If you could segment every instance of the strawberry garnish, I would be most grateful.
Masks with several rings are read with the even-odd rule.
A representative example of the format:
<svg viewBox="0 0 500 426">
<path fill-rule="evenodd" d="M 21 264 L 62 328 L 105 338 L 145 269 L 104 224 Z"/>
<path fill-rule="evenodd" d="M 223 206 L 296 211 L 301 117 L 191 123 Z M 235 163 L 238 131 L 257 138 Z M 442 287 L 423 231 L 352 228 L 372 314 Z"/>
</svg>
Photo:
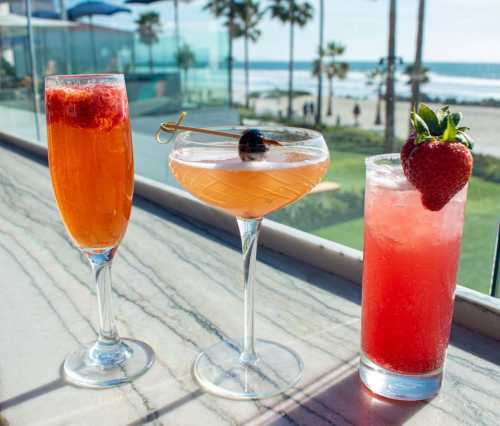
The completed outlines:
<svg viewBox="0 0 500 426">
<path fill-rule="evenodd" d="M 411 132 L 406 142 L 403 146 L 400 154 L 401 162 L 402 166 L 406 174 L 407 163 L 408 159 L 416 145 L 415 143 L 416 139 L 416 132 L 412 131 L 414 132 Z"/>
<path fill-rule="evenodd" d="M 447 106 L 440 109 L 437 114 L 426 105 L 422 104 L 417 114 L 414 110 L 411 114 L 411 121 L 415 131 L 408 139 L 401 151 L 401 161 L 404 173 L 407 178 L 420 192 L 423 206 L 432 211 L 439 211 L 467 184 L 472 172 L 473 159 L 471 154 L 472 140 L 466 133 L 469 128 L 457 126 L 461 119 L 461 113 L 451 113 Z"/>
<path fill-rule="evenodd" d="M 48 88 L 45 91 L 45 98 L 47 114 L 47 119 L 49 124 L 61 121 L 69 125 L 85 129 L 97 129 L 109 131 L 128 117 L 126 92 L 123 87 L 111 84 L 103 84 L 81 85 L 75 84 Z"/>
</svg>

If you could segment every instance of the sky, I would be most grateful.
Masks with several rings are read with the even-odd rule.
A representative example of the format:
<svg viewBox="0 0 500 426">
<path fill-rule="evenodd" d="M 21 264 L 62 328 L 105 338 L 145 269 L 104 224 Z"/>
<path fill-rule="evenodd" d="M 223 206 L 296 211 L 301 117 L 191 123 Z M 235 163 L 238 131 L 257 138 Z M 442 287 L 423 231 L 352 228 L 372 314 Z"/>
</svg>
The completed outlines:
<svg viewBox="0 0 500 426">
<path fill-rule="evenodd" d="M 427 0 L 424 43 L 424 61 L 467 62 L 500 62 L 500 0 Z M 377 60 L 386 54 L 387 42 L 388 0 L 325 0 L 325 41 L 336 40 L 346 45 L 345 60 Z M 266 18 L 261 25 L 262 36 L 257 43 L 251 45 L 250 52 L 251 60 L 288 60 L 289 27 L 279 22 Z M 397 54 L 410 63 L 414 56 L 418 0 L 398 0 L 397 17 Z M 203 28 L 225 30 L 220 21 L 214 21 L 209 12 L 202 11 L 205 0 L 192 0 L 189 4 L 180 4 L 181 33 L 192 31 L 203 32 Z M 295 59 L 300 60 L 313 60 L 316 54 L 318 42 L 319 22 L 318 12 L 319 0 L 309 0 L 315 9 L 314 19 L 304 28 L 296 30 L 295 47 Z M 114 15 L 112 25 L 130 27 L 139 12 L 154 10 L 160 11 L 165 27 L 165 32 L 172 31 L 173 8 L 171 1 L 164 1 L 145 6 L 129 6 L 135 11 L 133 15 Z M 235 44 L 235 57 L 240 61 L 243 57 L 243 42 L 239 39 Z M 102 22 L 109 26 L 109 18 L 103 18 Z M 261 0 L 262 5 L 268 2 Z"/>
</svg>

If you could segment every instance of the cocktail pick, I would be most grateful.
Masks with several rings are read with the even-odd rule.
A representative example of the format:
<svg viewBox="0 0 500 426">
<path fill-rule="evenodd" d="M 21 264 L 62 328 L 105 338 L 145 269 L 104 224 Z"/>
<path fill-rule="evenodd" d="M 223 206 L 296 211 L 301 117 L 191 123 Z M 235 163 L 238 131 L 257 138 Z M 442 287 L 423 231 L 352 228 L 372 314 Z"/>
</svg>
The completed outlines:
<svg viewBox="0 0 500 426">
<path fill-rule="evenodd" d="M 181 112 L 176 123 L 172 122 L 163 122 L 155 135 L 156 142 L 160 144 L 168 144 L 174 139 L 179 130 L 185 131 L 189 131 L 223 137 L 240 140 L 242 134 L 212 129 L 199 128 L 181 125 L 187 114 L 186 112 Z M 270 145 L 274 145 L 281 146 L 282 144 L 272 139 L 264 138 L 263 143 Z M 161 131 L 172 134 L 169 138 L 165 140 L 161 138 Z"/>
</svg>

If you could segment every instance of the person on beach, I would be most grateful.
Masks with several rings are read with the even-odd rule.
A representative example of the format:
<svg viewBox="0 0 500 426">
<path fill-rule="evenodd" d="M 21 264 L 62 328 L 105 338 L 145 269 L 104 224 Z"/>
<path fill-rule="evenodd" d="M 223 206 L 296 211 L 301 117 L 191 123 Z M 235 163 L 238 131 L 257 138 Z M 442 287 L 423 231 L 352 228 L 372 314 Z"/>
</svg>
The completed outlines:
<svg viewBox="0 0 500 426">
<path fill-rule="evenodd" d="M 307 102 L 304 102 L 303 105 L 303 118 L 305 122 L 307 121 L 308 117 L 309 107 Z"/>
<path fill-rule="evenodd" d="M 361 109 L 359 104 L 357 103 L 355 103 L 353 111 L 354 119 L 355 123 L 355 127 L 359 127 L 359 117 L 361 113 Z"/>
<path fill-rule="evenodd" d="M 313 102 L 310 102 L 309 106 L 309 110 L 311 117 L 311 118 L 314 122 L 314 111 L 315 107 Z"/>
</svg>

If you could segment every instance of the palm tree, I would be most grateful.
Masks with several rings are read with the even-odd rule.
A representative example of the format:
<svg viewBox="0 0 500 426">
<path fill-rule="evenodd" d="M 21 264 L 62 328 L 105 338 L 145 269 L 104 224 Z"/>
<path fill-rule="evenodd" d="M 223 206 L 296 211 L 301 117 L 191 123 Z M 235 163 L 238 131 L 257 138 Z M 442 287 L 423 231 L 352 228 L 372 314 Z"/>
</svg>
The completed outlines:
<svg viewBox="0 0 500 426">
<path fill-rule="evenodd" d="M 290 23 L 289 70 L 288 97 L 288 105 L 287 114 L 288 120 L 292 118 L 293 85 L 294 52 L 294 32 L 295 26 L 303 27 L 313 18 L 313 6 L 308 2 L 297 3 L 297 0 L 271 0 L 270 8 L 272 17 L 277 19 L 284 23 Z"/>
<path fill-rule="evenodd" d="M 228 102 L 231 107 L 233 103 L 233 42 L 235 35 L 239 30 L 236 25 L 235 18 L 235 0 L 209 0 L 203 8 L 205 10 L 210 10 L 216 18 L 224 17 L 225 19 L 224 25 L 228 28 L 228 58 L 227 62 L 228 72 Z"/>
<path fill-rule="evenodd" d="M 322 118 L 322 93 L 323 61 L 324 51 L 323 47 L 324 37 L 324 0 L 319 0 L 320 5 L 319 14 L 319 19 L 320 23 L 319 28 L 319 42 L 318 55 L 319 53 L 317 68 L 322 71 L 317 73 L 318 80 L 317 99 L 317 104 L 315 121 L 316 125 L 320 125 Z"/>
<path fill-rule="evenodd" d="M 246 108 L 249 108 L 249 41 L 256 42 L 261 35 L 261 31 L 258 28 L 264 13 L 261 11 L 259 2 L 254 0 L 245 0 L 241 3 L 238 3 L 235 7 L 235 14 L 238 19 L 241 20 L 241 24 L 236 26 L 234 38 L 244 37 L 245 83 L 245 104 Z"/>
<path fill-rule="evenodd" d="M 418 71 L 415 64 L 410 64 L 405 67 L 404 73 L 408 76 L 407 84 L 413 88 L 416 84 L 420 85 L 428 83 L 431 80 L 428 74 L 429 70 L 427 67 L 420 67 Z M 419 92 L 420 95 L 420 89 Z"/>
<path fill-rule="evenodd" d="M 339 79 L 345 79 L 348 72 L 349 66 L 347 63 L 343 63 L 337 64 L 333 63 L 329 63 L 326 67 L 326 73 L 329 85 L 328 101 L 327 116 L 333 116 L 333 100 L 334 96 L 333 85 L 333 81 L 335 77 Z"/>
<path fill-rule="evenodd" d="M 367 85 L 376 85 L 377 94 L 376 115 L 374 125 L 382 125 L 381 114 L 381 102 L 383 98 L 383 91 L 387 76 L 385 68 L 378 66 L 371 70 L 367 77 Z"/>
<path fill-rule="evenodd" d="M 416 47 L 414 64 L 411 70 L 415 73 L 411 78 L 411 91 L 412 93 L 411 108 L 419 109 L 418 108 L 420 97 L 420 84 L 425 82 L 421 80 L 422 74 L 426 74 L 426 70 L 422 68 L 422 61 L 423 39 L 425 8 L 425 0 L 419 0 L 418 18 Z"/>
<path fill-rule="evenodd" d="M 333 116 L 333 100 L 334 96 L 333 85 L 334 78 L 345 79 L 347 75 L 349 69 L 349 65 L 345 62 L 336 63 L 336 57 L 343 55 L 345 51 L 345 46 L 340 43 L 341 42 L 332 41 L 328 43 L 325 53 L 325 57 L 326 56 L 332 59 L 330 61 L 327 65 L 325 71 L 328 81 L 329 86 L 328 101 L 327 116 Z"/>
<path fill-rule="evenodd" d="M 178 66 L 184 73 L 184 92 L 188 94 L 189 98 L 188 83 L 188 73 L 189 69 L 193 67 L 196 62 L 196 58 L 194 53 L 188 45 L 184 44 L 183 46 L 178 49 L 175 56 L 176 62 Z"/>
<path fill-rule="evenodd" d="M 389 25 L 388 46 L 387 67 L 386 90 L 385 132 L 384 139 L 385 148 L 386 152 L 392 152 L 394 149 L 394 138 L 395 116 L 395 100 L 394 96 L 395 66 L 396 57 L 395 53 L 396 49 L 395 43 L 396 39 L 396 0 L 390 0 L 389 11 Z"/>
<path fill-rule="evenodd" d="M 149 64 L 150 72 L 153 72 L 154 68 L 153 55 L 152 48 L 159 40 L 158 34 L 161 32 L 160 15 L 156 12 L 147 12 L 140 15 L 138 19 L 135 21 L 138 26 L 138 30 L 139 36 L 141 42 L 148 46 L 149 60 Z"/>
</svg>

